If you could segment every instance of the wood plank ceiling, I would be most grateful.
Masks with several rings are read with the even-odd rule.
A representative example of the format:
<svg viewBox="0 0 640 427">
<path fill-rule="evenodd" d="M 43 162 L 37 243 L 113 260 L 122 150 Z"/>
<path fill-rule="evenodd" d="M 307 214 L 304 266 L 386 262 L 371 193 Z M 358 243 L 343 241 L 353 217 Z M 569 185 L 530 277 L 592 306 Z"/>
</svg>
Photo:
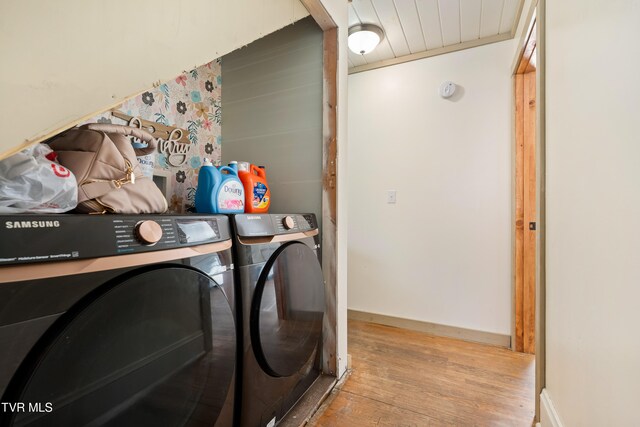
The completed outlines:
<svg viewBox="0 0 640 427">
<path fill-rule="evenodd" d="M 349 68 L 352 73 L 408 61 L 512 38 L 525 0 L 351 0 L 349 6 L 349 26 L 364 23 L 373 23 L 383 28 L 386 37 L 375 50 L 365 55 L 360 55 L 349 51 Z"/>
</svg>

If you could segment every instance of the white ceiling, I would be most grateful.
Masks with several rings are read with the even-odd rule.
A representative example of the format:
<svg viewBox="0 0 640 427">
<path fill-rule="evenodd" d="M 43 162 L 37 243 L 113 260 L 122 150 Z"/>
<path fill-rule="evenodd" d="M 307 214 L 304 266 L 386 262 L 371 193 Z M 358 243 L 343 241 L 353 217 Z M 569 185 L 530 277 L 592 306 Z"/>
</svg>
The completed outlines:
<svg viewBox="0 0 640 427">
<path fill-rule="evenodd" d="M 524 0 L 352 0 L 349 5 L 349 26 L 361 23 L 375 23 L 384 29 L 385 38 L 373 52 L 362 56 L 349 51 L 349 66 L 352 72 L 389 64 L 389 59 L 398 58 L 409 60 L 474 46 L 506 39 L 512 37 Z M 392 62 L 404 62 L 399 60 Z"/>
</svg>

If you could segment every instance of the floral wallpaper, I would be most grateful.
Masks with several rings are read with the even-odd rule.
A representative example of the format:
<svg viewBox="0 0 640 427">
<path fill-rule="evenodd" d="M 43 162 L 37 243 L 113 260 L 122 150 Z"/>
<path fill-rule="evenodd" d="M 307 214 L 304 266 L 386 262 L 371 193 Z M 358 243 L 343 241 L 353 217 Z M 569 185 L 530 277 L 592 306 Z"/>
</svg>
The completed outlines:
<svg viewBox="0 0 640 427">
<path fill-rule="evenodd" d="M 185 163 L 178 167 L 174 167 L 167 162 L 166 155 L 159 152 L 155 153 L 154 174 L 167 176 L 167 190 L 165 195 L 169 204 L 169 212 L 184 213 L 194 206 L 194 200 L 199 170 L 204 158 L 210 158 L 215 165 L 220 165 L 221 156 L 221 60 L 217 59 L 198 68 L 183 73 L 172 80 L 164 83 L 121 105 L 118 109 L 125 114 L 139 117 L 143 119 L 181 128 L 189 131 L 190 146 Z M 105 123 L 128 124 L 106 112 L 87 121 Z"/>
</svg>

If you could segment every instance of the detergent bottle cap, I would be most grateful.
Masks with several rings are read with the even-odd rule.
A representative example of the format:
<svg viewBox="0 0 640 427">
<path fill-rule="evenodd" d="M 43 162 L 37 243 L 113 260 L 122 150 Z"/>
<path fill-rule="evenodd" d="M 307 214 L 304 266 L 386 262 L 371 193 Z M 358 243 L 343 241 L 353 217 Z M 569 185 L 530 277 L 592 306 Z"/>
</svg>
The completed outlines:
<svg viewBox="0 0 640 427">
<path fill-rule="evenodd" d="M 230 165 L 236 164 L 237 166 L 238 162 L 236 161 L 230 161 L 229 164 Z"/>
<path fill-rule="evenodd" d="M 131 142 L 131 146 L 132 145 L 134 149 L 139 149 L 148 147 L 148 143 L 146 143 L 139 141 L 135 141 L 135 140 Z"/>
<path fill-rule="evenodd" d="M 213 165 L 209 158 L 204 158 L 204 161 L 203 166 L 213 166 Z"/>
</svg>

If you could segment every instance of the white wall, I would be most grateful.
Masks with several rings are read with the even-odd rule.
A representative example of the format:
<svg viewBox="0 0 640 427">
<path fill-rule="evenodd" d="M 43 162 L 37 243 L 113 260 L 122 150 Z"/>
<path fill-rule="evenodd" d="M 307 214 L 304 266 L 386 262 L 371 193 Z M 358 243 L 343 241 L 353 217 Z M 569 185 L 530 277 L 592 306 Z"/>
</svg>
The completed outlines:
<svg viewBox="0 0 640 427">
<path fill-rule="evenodd" d="M 596 0 L 546 1 L 546 128 L 547 178 L 546 391 L 565 426 L 639 426 L 638 401 L 640 394 L 640 308 L 640 228 L 636 225 L 640 215 L 640 109 L 638 102 L 640 95 L 638 41 L 640 37 L 640 2 L 633 0 L 600 1 Z"/>
<path fill-rule="evenodd" d="M 63 0 L 55 1 L 24 0 L 0 2 L 0 114 L 5 124 L 0 142 L 0 159 L 29 140 L 35 140 L 49 132 L 69 124 L 83 116 L 117 104 L 129 96 L 152 87 L 153 83 L 174 78 L 183 71 L 199 66 L 308 15 L 298 0 L 147 0 L 135 1 L 117 0 L 101 1 Z"/>
<path fill-rule="evenodd" d="M 349 309 L 509 335 L 511 330 L 512 266 L 511 234 L 512 208 L 511 77 L 514 41 L 507 41 L 353 75 L 349 78 Z M 436 90 L 444 79 L 458 83 L 460 92 L 451 101 L 440 98 Z M 397 205 L 386 204 L 386 190 L 397 189 Z"/>
</svg>

